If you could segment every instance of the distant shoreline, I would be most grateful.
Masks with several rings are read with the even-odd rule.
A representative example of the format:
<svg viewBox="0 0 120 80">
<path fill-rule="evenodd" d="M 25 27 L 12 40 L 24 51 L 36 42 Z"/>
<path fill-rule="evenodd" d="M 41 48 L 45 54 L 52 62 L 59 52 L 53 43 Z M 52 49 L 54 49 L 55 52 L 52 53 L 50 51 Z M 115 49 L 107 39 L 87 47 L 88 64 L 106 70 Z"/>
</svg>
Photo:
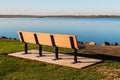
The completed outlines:
<svg viewBox="0 0 120 80">
<path fill-rule="evenodd" d="M 59 18 L 120 18 L 120 15 L 0 15 L 0 18 L 44 18 L 48 17 Z"/>
</svg>

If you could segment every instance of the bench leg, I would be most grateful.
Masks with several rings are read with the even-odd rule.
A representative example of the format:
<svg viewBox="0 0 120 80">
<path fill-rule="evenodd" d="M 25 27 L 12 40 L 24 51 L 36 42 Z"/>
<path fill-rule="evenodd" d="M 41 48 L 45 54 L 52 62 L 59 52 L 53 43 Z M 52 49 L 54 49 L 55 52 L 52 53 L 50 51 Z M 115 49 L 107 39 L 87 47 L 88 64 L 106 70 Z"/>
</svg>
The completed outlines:
<svg viewBox="0 0 120 80">
<path fill-rule="evenodd" d="M 43 46 L 39 45 L 39 57 L 42 56 L 42 47 Z"/>
<path fill-rule="evenodd" d="M 58 59 L 58 47 L 55 47 L 55 59 Z"/>
<path fill-rule="evenodd" d="M 52 60 L 58 60 L 59 59 L 58 56 L 58 47 L 55 47 L 55 59 Z"/>
<path fill-rule="evenodd" d="M 27 47 L 27 43 L 25 43 L 25 54 L 29 53 L 28 52 Z"/>
<path fill-rule="evenodd" d="M 74 49 L 74 60 L 73 64 L 77 63 L 77 49 Z"/>
</svg>

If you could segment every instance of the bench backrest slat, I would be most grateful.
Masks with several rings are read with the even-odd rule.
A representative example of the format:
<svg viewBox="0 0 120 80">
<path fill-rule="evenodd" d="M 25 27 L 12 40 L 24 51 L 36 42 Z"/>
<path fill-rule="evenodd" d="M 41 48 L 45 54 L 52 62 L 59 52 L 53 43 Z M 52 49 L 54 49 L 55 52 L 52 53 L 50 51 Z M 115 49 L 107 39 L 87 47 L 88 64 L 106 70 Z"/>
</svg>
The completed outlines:
<svg viewBox="0 0 120 80">
<path fill-rule="evenodd" d="M 18 32 L 19 37 L 21 42 L 23 42 L 24 39 L 25 44 L 26 43 L 29 43 L 36 44 L 36 42 L 34 37 L 34 33 L 32 32 Z M 22 39 L 20 35 L 20 33 L 22 33 L 23 39 L 22 41 Z"/>
<path fill-rule="evenodd" d="M 73 45 L 70 44 L 74 44 L 74 48 L 77 49 L 78 49 L 78 47 L 76 37 L 75 35 L 69 35 L 57 34 L 53 34 L 54 39 L 55 41 L 55 45 L 58 47 L 73 48 Z M 73 43 L 71 43 L 70 37 L 73 38 Z"/>
<path fill-rule="evenodd" d="M 42 33 L 36 33 L 38 40 L 39 44 L 43 45 L 47 45 L 52 46 L 52 43 L 50 35 L 52 34 Z"/>
</svg>

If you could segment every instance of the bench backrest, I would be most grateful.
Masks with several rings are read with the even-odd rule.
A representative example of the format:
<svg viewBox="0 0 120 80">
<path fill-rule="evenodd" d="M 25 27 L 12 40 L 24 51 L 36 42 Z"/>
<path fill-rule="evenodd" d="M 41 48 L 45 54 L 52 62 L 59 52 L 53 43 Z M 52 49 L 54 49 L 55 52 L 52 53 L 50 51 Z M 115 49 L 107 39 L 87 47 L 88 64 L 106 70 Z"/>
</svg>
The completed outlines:
<svg viewBox="0 0 120 80">
<path fill-rule="evenodd" d="M 46 45 L 59 47 L 70 48 L 74 49 L 78 49 L 77 39 L 75 35 L 70 35 L 60 34 L 56 34 L 42 33 L 31 32 L 27 32 L 19 31 L 18 33 L 20 40 L 21 41 L 27 43 L 31 43 L 35 44 L 38 43 L 36 44 Z"/>
</svg>

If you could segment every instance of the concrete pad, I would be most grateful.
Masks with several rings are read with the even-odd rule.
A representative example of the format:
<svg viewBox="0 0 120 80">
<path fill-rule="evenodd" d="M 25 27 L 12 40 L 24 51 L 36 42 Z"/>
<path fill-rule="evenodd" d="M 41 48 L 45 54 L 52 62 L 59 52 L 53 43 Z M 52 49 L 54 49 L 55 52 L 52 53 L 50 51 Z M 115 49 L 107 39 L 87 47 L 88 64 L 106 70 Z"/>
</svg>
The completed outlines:
<svg viewBox="0 0 120 80">
<path fill-rule="evenodd" d="M 76 68 L 83 68 L 97 63 L 102 61 L 103 60 L 95 59 L 91 58 L 83 57 L 78 56 L 78 63 L 74 64 L 71 63 L 75 60 L 73 60 L 74 56 L 73 55 L 63 54 L 59 54 L 59 58 L 63 58 L 58 60 L 53 60 L 55 57 L 55 53 L 44 51 L 42 52 L 44 56 L 40 57 L 36 57 L 40 54 L 38 54 L 38 50 L 29 50 L 28 52 L 31 54 L 24 54 L 24 51 L 20 52 L 18 52 L 7 54 L 10 56 L 18 57 L 32 60 L 35 60 L 48 63 L 56 64 L 60 65 L 65 66 Z"/>
</svg>

